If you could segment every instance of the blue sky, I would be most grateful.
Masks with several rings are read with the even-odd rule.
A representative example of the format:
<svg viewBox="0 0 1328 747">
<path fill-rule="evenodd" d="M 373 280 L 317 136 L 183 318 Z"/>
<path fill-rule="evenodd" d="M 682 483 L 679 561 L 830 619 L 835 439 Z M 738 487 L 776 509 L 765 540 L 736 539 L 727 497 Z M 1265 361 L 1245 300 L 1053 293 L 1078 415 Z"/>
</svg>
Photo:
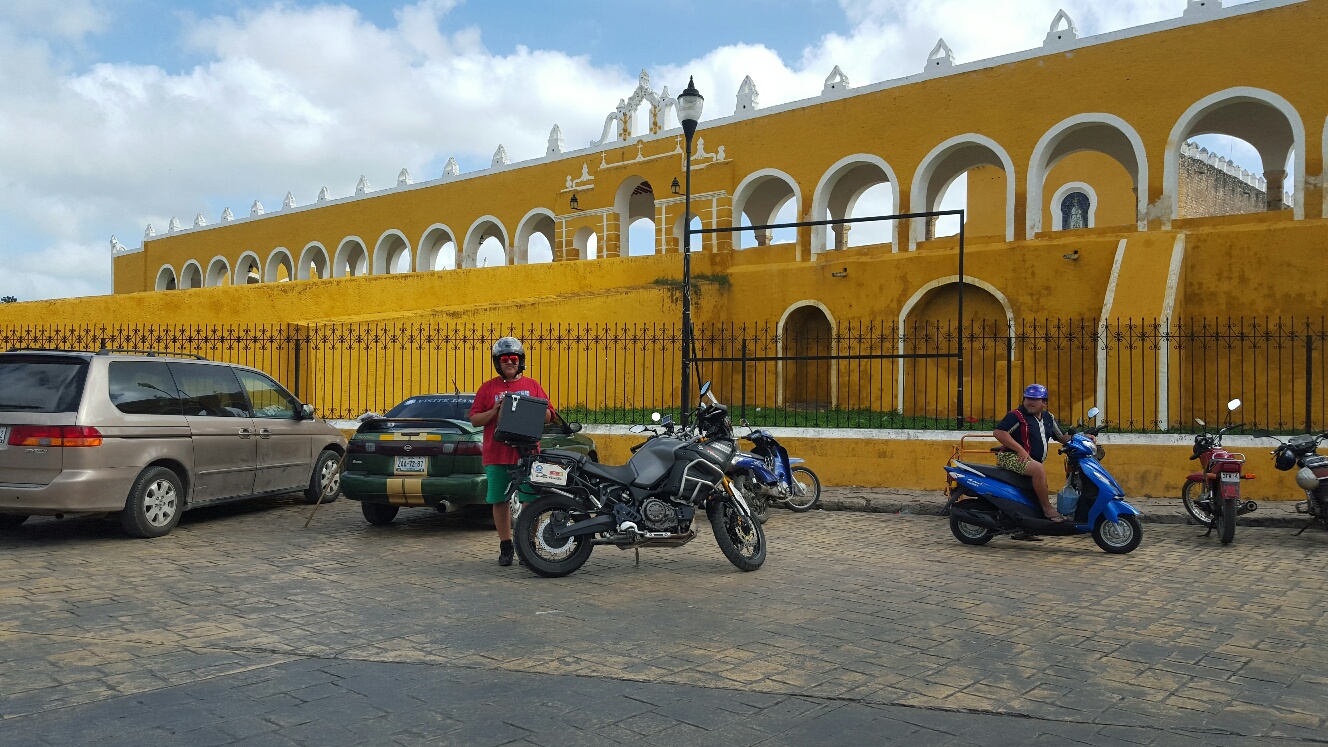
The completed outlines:
<svg viewBox="0 0 1328 747">
<path fill-rule="evenodd" d="M 840 64 L 855 86 L 917 72 L 936 39 L 943 35 L 961 62 L 1037 47 L 1057 10 L 1064 6 L 1085 36 L 1178 16 L 1185 0 L 785 0 L 554 2 L 527 0 L 200 0 L 0 0 L 0 188 L 7 197 L 0 204 L 0 293 L 27 300 L 111 292 L 109 238 L 137 248 L 149 222 L 162 232 L 173 216 L 190 226 L 198 213 L 213 224 L 226 206 L 242 217 L 256 199 L 271 211 L 289 190 L 299 204 L 309 204 L 324 185 L 335 198 L 349 195 L 362 174 L 375 189 L 392 186 L 404 166 L 418 182 L 438 177 L 450 156 L 466 171 L 485 168 L 500 142 L 514 161 L 540 157 L 551 125 L 559 123 L 572 149 L 598 137 L 606 113 L 632 90 L 642 67 L 676 94 L 692 73 L 709 98 L 706 118 L 731 114 L 734 93 L 745 74 L 756 79 L 763 107 L 817 95 L 830 68 Z M 963 203 L 962 182 L 947 195 L 947 207 Z M 1238 144 L 1227 146 L 1239 162 L 1244 157 Z"/>
</svg>

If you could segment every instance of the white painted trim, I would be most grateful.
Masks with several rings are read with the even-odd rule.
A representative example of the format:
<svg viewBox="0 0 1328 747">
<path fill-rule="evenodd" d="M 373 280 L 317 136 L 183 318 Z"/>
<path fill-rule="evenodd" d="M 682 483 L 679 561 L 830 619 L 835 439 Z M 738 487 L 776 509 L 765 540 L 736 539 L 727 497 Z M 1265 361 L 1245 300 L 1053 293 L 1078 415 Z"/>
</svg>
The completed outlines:
<svg viewBox="0 0 1328 747">
<path fill-rule="evenodd" d="M 896 214 L 900 213 L 900 186 L 894 170 L 885 159 L 873 154 L 859 153 L 842 158 L 825 171 L 815 188 L 810 221 L 828 219 L 828 203 L 830 195 L 841 177 L 858 164 L 871 164 L 877 166 L 883 170 L 891 187 L 892 195 L 892 212 Z M 827 251 L 827 226 L 813 226 L 811 233 L 811 255 L 814 259 L 822 252 Z M 899 220 L 892 222 L 892 252 L 899 252 Z"/>
<path fill-rule="evenodd" d="M 751 173 L 739 183 L 733 192 L 730 218 L 733 225 L 740 225 L 741 217 L 746 203 L 751 195 L 743 193 L 753 191 L 759 183 L 773 177 L 779 179 L 790 187 L 793 193 L 798 220 L 801 220 L 803 205 L 800 187 L 797 181 L 789 174 L 781 170 L 773 168 L 763 168 Z M 785 200 L 780 203 L 774 214 L 784 205 Z M 698 198 L 694 194 L 693 201 Z"/>
<path fill-rule="evenodd" d="M 1052 216 L 1053 230 L 1058 231 L 1064 230 L 1063 219 L 1060 208 L 1063 199 L 1071 192 L 1077 191 L 1085 193 L 1090 203 L 1087 228 L 1095 227 L 1096 223 L 1095 216 L 1098 205 L 1098 198 L 1096 192 L 1089 184 L 1082 182 L 1070 182 L 1061 186 L 1054 194 L 1049 205 L 1049 210 Z"/>
<path fill-rule="evenodd" d="M 935 279 L 927 283 L 912 295 L 902 308 L 898 318 L 898 328 L 900 335 L 897 345 L 897 352 L 902 355 L 905 351 L 905 340 L 904 331 L 908 315 L 915 306 L 931 291 L 950 284 L 959 284 L 958 274 Z M 996 298 L 1005 310 L 1007 318 L 1007 334 L 1013 336 L 1015 327 L 1014 314 L 1008 298 L 992 284 L 967 274 L 964 283 L 985 290 Z M 897 410 L 902 413 L 904 409 L 905 366 L 899 365 L 897 377 Z"/>
<path fill-rule="evenodd" d="M 1048 162 L 1049 155 L 1065 136 L 1075 130 L 1092 125 L 1103 125 L 1117 130 L 1126 137 L 1134 151 L 1136 162 L 1135 186 L 1137 194 L 1136 218 L 1139 230 L 1146 230 L 1146 222 L 1143 218 L 1148 206 L 1149 169 L 1147 155 L 1142 139 L 1130 124 L 1118 116 L 1105 113 L 1088 113 L 1073 116 L 1061 121 L 1046 132 L 1039 140 L 1033 152 L 1027 177 L 1027 206 L 1038 205 L 1037 209 L 1026 209 L 1026 238 L 1031 239 L 1042 229 L 1042 216 L 1041 203 L 1047 174 L 1052 167 Z M 1053 221 L 1058 212 L 1053 210 Z M 1092 205 L 1096 208 L 1096 198 Z"/>
<path fill-rule="evenodd" d="M 288 280 L 292 281 L 296 280 L 296 269 L 294 260 L 289 251 L 284 247 L 277 247 L 272 251 L 263 267 L 263 278 L 264 282 L 278 282 L 277 273 L 277 269 L 281 264 L 278 258 L 284 255 L 288 269 Z"/>
<path fill-rule="evenodd" d="M 467 268 L 475 268 L 479 249 L 482 242 L 478 237 L 477 228 L 482 235 L 483 231 L 482 226 L 486 223 L 491 223 L 496 226 L 500 234 L 504 252 L 504 262 L 506 262 L 507 251 L 510 246 L 509 235 L 503 223 L 493 215 L 485 214 L 472 223 L 466 234 L 462 252 L 463 266 Z"/>
<path fill-rule="evenodd" d="M 1105 412 L 1107 381 L 1108 351 L 1106 336 L 1107 327 L 1114 302 L 1114 298 L 1127 245 L 1127 239 L 1121 239 L 1118 244 L 1099 320 L 1099 344 L 1096 353 L 1097 364 L 1095 393 L 1096 397 L 1095 404 Z"/>
<path fill-rule="evenodd" d="M 378 275 L 393 274 L 393 268 L 388 265 L 390 259 L 383 250 L 385 241 L 391 236 L 400 238 L 411 261 L 408 265 L 411 269 L 414 265 L 414 254 L 410 240 L 399 229 L 388 229 L 381 234 L 375 244 L 370 263 L 373 268 L 371 274 Z"/>
<path fill-rule="evenodd" d="M 421 235 L 415 260 L 415 272 L 433 272 L 437 259 L 437 251 L 426 250 L 426 244 L 430 234 L 438 230 L 446 233 L 447 239 L 440 243 L 439 250 L 450 240 L 454 245 L 454 270 L 460 266 L 459 258 L 460 248 L 455 232 L 448 226 L 442 223 L 434 223 L 425 230 Z"/>
<path fill-rule="evenodd" d="M 345 237 L 339 244 L 329 272 L 332 278 L 341 278 L 350 276 L 343 267 L 347 262 L 350 252 L 348 245 L 357 244 L 364 252 L 366 261 L 365 276 L 372 275 L 373 265 L 368 246 L 359 236 L 353 235 Z"/>
<path fill-rule="evenodd" d="M 296 274 L 293 280 L 308 280 L 312 279 L 309 269 L 311 264 L 316 264 L 315 255 L 322 254 L 324 279 L 332 277 L 332 266 L 331 257 L 325 246 L 314 240 L 305 245 L 300 254 L 299 263 L 296 267 Z"/>
<path fill-rule="evenodd" d="M 1001 145 L 989 137 L 975 133 L 967 133 L 950 138 L 935 147 L 922 160 L 914 173 L 910 198 L 910 212 L 931 212 L 935 207 L 926 204 L 926 187 L 934 176 L 937 163 L 961 147 L 975 145 L 987 148 L 996 156 L 1005 172 L 1006 182 L 1006 241 L 1013 241 L 1015 236 L 1015 201 L 1017 177 L 1012 159 Z M 925 219 L 914 219 L 910 232 L 909 251 L 915 251 L 919 236 L 925 229 Z"/>
<path fill-rule="evenodd" d="M 163 287 L 162 278 L 163 273 L 170 272 L 169 279 L 175 283 L 176 289 L 180 288 L 179 278 L 171 264 L 165 264 L 160 267 L 155 279 L 154 289 L 158 291 L 168 290 Z"/>
<path fill-rule="evenodd" d="M 181 289 L 185 289 L 183 283 L 185 278 L 189 273 L 189 269 L 191 265 L 197 274 L 199 285 L 196 287 L 206 287 L 206 276 L 201 266 L 196 260 L 190 259 L 183 265 L 177 278 L 177 287 Z"/>
<path fill-rule="evenodd" d="M 819 309 L 830 323 L 832 345 L 837 329 L 837 322 L 834 316 L 822 302 L 810 299 L 805 299 L 794 303 L 785 309 L 777 325 L 776 345 L 779 357 L 783 355 L 784 328 L 787 318 L 799 308 L 812 307 Z M 780 407 L 785 404 L 784 377 L 784 361 L 780 359 L 777 363 L 777 397 L 776 401 Z M 832 360 L 831 365 L 831 408 L 837 407 L 838 393 L 838 371 Z"/>
<path fill-rule="evenodd" d="M 245 251 L 240 256 L 234 266 L 234 274 L 231 278 L 231 285 L 247 285 L 247 272 L 245 278 L 238 277 L 245 269 L 245 258 L 252 259 L 254 268 L 260 277 L 260 284 L 263 279 L 264 265 L 262 261 L 254 251 Z"/>
<path fill-rule="evenodd" d="M 1179 170 L 1180 148 L 1190 136 L 1195 123 L 1202 117 L 1225 104 L 1251 100 L 1266 104 L 1277 110 L 1287 119 L 1293 134 L 1292 151 L 1295 155 L 1295 173 L 1292 180 L 1294 192 L 1294 219 L 1304 219 L 1304 199 L 1306 176 L 1306 134 L 1300 114 L 1285 98 L 1264 89 L 1241 86 L 1226 89 L 1206 96 L 1187 109 L 1174 126 L 1168 139 L 1164 163 L 1164 199 L 1169 201 L 1171 219 L 1179 219 Z M 1286 164 L 1265 164 L 1264 171 L 1284 169 Z"/>
<path fill-rule="evenodd" d="M 557 220 L 555 215 L 550 209 L 537 207 L 528 211 L 519 222 L 513 247 L 514 256 L 513 264 L 529 264 L 529 241 L 534 233 L 533 227 L 537 217 L 542 216 L 552 219 L 555 224 L 555 240 Z M 550 243 L 551 252 L 556 249 L 553 239 Z"/>
<path fill-rule="evenodd" d="M 214 274 L 213 269 L 219 261 L 224 268 L 224 274 L 228 279 L 232 277 L 231 265 L 227 259 L 221 255 L 216 255 L 209 263 L 207 271 L 203 275 L 203 287 L 218 287 L 220 283 L 212 282 Z"/>
<path fill-rule="evenodd" d="M 1169 267 L 1165 295 L 1160 322 L 1164 332 L 1170 332 L 1171 322 L 1186 246 L 1186 234 L 1182 232 L 1177 235 L 1174 245 Z M 1158 354 L 1158 422 L 1160 431 L 1169 429 L 1169 390 L 1170 346 L 1168 343 Z"/>
</svg>

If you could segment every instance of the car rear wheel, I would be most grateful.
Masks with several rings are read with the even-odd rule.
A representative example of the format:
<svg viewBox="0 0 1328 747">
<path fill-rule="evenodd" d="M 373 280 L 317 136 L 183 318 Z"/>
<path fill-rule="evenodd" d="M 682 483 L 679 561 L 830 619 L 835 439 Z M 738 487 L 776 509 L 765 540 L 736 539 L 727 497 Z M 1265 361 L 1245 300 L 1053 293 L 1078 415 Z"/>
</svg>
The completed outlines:
<svg viewBox="0 0 1328 747">
<path fill-rule="evenodd" d="M 124 531 L 131 536 L 141 538 L 153 538 L 166 535 L 177 525 L 184 506 L 184 494 L 180 478 L 172 471 L 163 467 L 149 467 L 140 474 L 131 489 L 124 508 L 120 513 L 120 522 Z"/>
<path fill-rule="evenodd" d="M 394 505 L 382 504 L 374 503 L 365 501 L 361 503 L 363 517 L 371 524 L 376 525 L 386 525 L 392 523 L 399 511 L 399 507 Z"/>
<path fill-rule="evenodd" d="M 0 515 L 0 530 L 11 530 L 17 528 L 27 521 L 30 516 L 24 515 Z"/>
<path fill-rule="evenodd" d="M 311 476 L 309 485 L 304 492 L 304 501 L 309 504 L 319 503 L 320 496 L 324 504 L 334 502 L 341 494 L 341 456 L 332 450 L 323 450 L 316 462 Z"/>
</svg>

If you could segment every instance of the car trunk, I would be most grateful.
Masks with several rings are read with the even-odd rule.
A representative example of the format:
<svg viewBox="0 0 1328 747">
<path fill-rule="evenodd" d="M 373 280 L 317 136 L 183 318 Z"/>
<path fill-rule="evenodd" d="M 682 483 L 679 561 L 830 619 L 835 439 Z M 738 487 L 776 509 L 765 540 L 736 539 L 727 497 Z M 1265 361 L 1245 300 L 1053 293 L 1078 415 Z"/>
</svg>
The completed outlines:
<svg viewBox="0 0 1328 747">
<path fill-rule="evenodd" d="M 483 472 L 480 450 L 482 430 L 460 421 L 448 420 L 391 420 L 383 419 L 364 422 L 351 441 L 347 470 L 384 477 L 446 477 L 455 474 L 479 474 Z"/>
<path fill-rule="evenodd" d="M 44 355 L 7 354 L 0 357 L 0 484 L 46 485 L 52 482 L 63 469 L 62 427 L 76 425 L 87 369 L 87 362 L 81 358 Z"/>
</svg>

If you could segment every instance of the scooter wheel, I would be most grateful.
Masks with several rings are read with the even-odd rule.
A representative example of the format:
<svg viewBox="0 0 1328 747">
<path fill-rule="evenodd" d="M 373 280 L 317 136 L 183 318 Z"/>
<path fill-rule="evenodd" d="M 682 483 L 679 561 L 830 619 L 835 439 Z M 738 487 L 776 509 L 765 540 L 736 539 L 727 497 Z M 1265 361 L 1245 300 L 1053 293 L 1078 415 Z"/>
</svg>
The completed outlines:
<svg viewBox="0 0 1328 747">
<path fill-rule="evenodd" d="M 1116 522 L 1108 521 L 1105 516 L 1099 517 L 1092 531 L 1093 538 L 1096 543 L 1103 551 L 1113 554 L 1124 554 L 1132 552 L 1140 544 L 1142 537 L 1142 526 L 1135 515 L 1124 515 Z"/>
<path fill-rule="evenodd" d="M 987 544 L 996 534 L 993 530 L 973 524 L 963 522 L 952 515 L 949 520 L 953 535 L 961 542 L 968 545 L 978 546 Z"/>
</svg>

